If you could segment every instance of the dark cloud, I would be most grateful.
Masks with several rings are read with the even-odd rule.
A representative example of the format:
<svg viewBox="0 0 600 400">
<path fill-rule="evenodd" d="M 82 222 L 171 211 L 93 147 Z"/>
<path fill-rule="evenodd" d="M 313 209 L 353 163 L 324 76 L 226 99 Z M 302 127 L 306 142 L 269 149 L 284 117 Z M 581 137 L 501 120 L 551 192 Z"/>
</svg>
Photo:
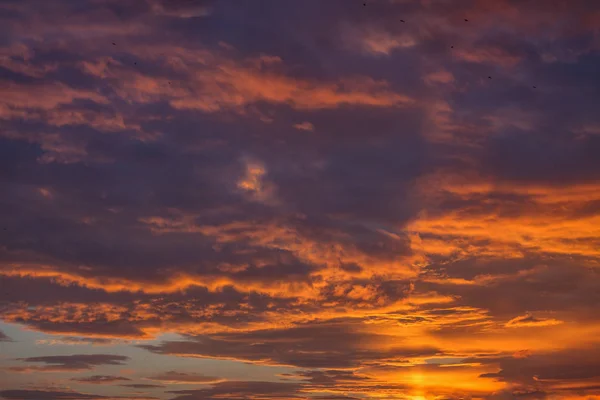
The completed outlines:
<svg viewBox="0 0 600 400">
<path fill-rule="evenodd" d="M 296 392 L 300 388 L 300 384 L 294 383 L 268 382 L 256 381 L 252 382 L 240 381 L 225 381 L 227 382 L 217 383 L 206 389 L 174 391 L 169 392 L 177 395 L 171 400 L 179 400 L 214 399 L 226 397 L 232 399 L 251 399 L 256 397 L 281 399 L 290 398 L 301 398 Z"/>
<path fill-rule="evenodd" d="M 433 355 L 439 351 L 432 347 L 417 347 L 399 344 L 388 349 L 384 352 L 373 348 L 372 344 L 392 338 L 373 333 L 361 332 L 359 325 L 341 322 L 329 322 L 327 323 L 315 323 L 284 329 L 273 329 L 243 333 L 222 334 L 210 337 L 206 336 L 195 337 L 187 341 L 166 341 L 158 345 L 140 345 L 142 348 L 162 354 L 196 357 L 223 358 L 235 358 L 240 360 L 276 364 L 290 365 L 308 368 L 350 368 L 382 358 L 403 358 Z"/>
<path fill-rule="evenodd" d="M 508 357 L 497 359 L 484 359 L 484 362 L 498 362 L 500 372 L 483 374 L 482 377 L 493 378 L 513 383 L 528 385 L 536 383 L 551 388 L 553 382 L 566 382 L 579 383 L 582 390 L 600 376 L 600 364 L 597 360 L 598 353 L 596 349 L 570 349 L 566 351 L 561 351 L 529 355 L 525 357 Z M 576 385 L 571 385 L 571 389 L 577 389 Z"/>
<path fill-rule="evenodd" d="M 302 371 L 292 376 L 304 378 L 305 383 L 313 388 L 323 387 L 321 388 L 332 388 L 342 384 L 366 382 L 373 379 L 367 376 L 358 374 L 352 371 L 338 370 L 305 370 L 307 371 Z"/>
<path fill-rule="evenodd" d="M 120 382 L 125 381 L 130 381 L 131 379 L 124 377 L 119 376 L 103 375 L 93 375 L 93 376 L 73 378 L 70 380 L 81 383 L 94 384 L 111 384 Z"/>
<path fill-rule="evenodd" d="M 47 400 L 78 399 L 103 399 L 107 398 L 104 396 L 74 392 L 49 391 L 39 390 L 4 390 L 0 392 L 0 396 L 6 399 L 24 400 L 33 399 Z"/>
<path fill-rule="evenodd" d="M 547 399 L 549 394 L 543 391 L 533 389 L 531 390 L 519 390 L 511 391 L 507 390 L 496 393 L 488 398 L 494 400 L 513 399 Z"/>
<path fill-rule="evenodd" d="M 151 389 L 162 388 L 166 387 L 164 385 L 148 384 L 123 384 L 119 386 L 134 388 L 135 389 Z"/>
<path fill-rule="evenodd" d="M 600 164 L 596 155 L 600 150 L 600 135 L 591 135 L 577 138 L 573 133 L 554 132 L 559 129 L 564 131 L 565 127 L 548 126 L 541 128 L 542 132 L 534 134 L 522 132 L 507 132 L 489 139 L 488 150 L 484 160 L 484 167 L 489 169 L 492 174 L 500 179 L 528 182 L 541 182 L 553 184 L 566 183 L 572 183 L 577 181 L 592 182 L 597 180 L 600 169 Z"/>
<path fill-rule="evenodd" d="M 469 278 L 473 273 L 481 275 L 482 265 L 491 279 L 487 284 L 473 285 L 455 285 L 451 286 L 428 283 L 419 283 L 424 288 L 433 288 L 444 294 L 455 294 L 460 296 L 459 304 L 468 304 L 489 310 L 493 315 L 511 320 L 519 315 L 550 310 L 569 310 L 582 316 L 592 315 L 600 300 L 598 295 L 599 281 L 596 270 L 587 268 L 579 268 L 572 261 L 566 260 L 560 262 L 539 260 L 540 264 L 530 259 L 524 263 L 519 260 L 509 264 L 503 261 L 501 269 L 496 269 L 495 263 L 460 263 L 449 265 L 445 270 L 448 278 Z M 510 290 L 511 296 L 500 302 L 493 299 Z M 524 273 L 528 279 L 521 279 Z M 515 270 L 511 273 L 510 264 Z"/>
<path fill-rule="evenodd" d="M 40 363 L 46 365 L 38 366 L 15 367 L 11 368 L 16 371 L 23 370 L 51 371 L 55 370 L 62 371 L 62 370 L 69 371 L 89 370 L 101 365 L 123 365 L 130 358 L 126 356 L 109 354 L 74 354 L 70 355 L 44 356 L 23 358 L 17 360 L 27 363 Z"/>
<path fill-rule="evenodd" d="M 103 338 L 64 337 L 53 340 L 48 340 L 46 344 L 77 344 L 110 345 L 122 339 L 126 340 L 145 336 L 144 330 L 160 324 L 215 323 L 238 325 L 265 320 L 264 312 L 268 310 L 275 311 L 284 311 L 294 299 L 278 299 L 259 293 L 244 294 L 231 287 L 227 287 L 216 293 L 201 287 L 190 288 L 183 292 L 172 293 L 165 296 L 134 294 L 125 292 L 109 293 L 99 290 L 91 290 L 73 285 L 64 286 L 41 279 L 25 279 L 7 278 L 6 283 L 15 282 L 3 294 L 9 299 L 18 299 L 19 291 L 25 287 L 38 288 L 37 292 L 30 292 L 22 297 L 35 306 L 15 302 L 3 309 L 5 315 L 9 315 L 12 322 L 23 323 L 45 331 L 59 334 L 64 333 L 85 335 L 90 334 L 108 336 Z M 86 292 L 94 302 L 85 303 Z M 47 320 L 49 315 L 55 316 L 52 321 Z M 215 309 L 222 310 L 222 313 L 214 313 Z M 252 314 L 248 315 L 248 310 L 254 310 Z"/>
<path fill-rule="evenodd" d="M 156 399 L 152 397 L 132 397 L 110 396 L 98 395 L 73 391 L 40 390 L 14 389 L 16 390 L 4 390 L 0 391 L 0 396 L 5 399 L 12 400 L 70 400 L 105 399 L 138 399 L 143 400 Z"/>
</svg>

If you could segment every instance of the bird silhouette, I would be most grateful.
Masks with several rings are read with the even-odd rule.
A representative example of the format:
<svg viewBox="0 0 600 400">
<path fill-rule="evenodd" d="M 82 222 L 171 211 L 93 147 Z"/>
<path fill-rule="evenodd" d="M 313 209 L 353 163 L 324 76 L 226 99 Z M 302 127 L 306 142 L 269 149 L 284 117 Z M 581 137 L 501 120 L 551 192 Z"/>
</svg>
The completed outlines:
<svg viewBox="0 0 600 400">
<path fill-rule="evenodd" d="M 488 79 L 492 79 L 492 77 L 490 76 L 488 76 Z"/>
<path fill-rule="evenodd" d="M 468 19 L 464 19 L 465 22 L 468 22 Z"/>
<path fill-rule="evenodd" d="M 405 23 L 405 21 L 401 19 L 400 21 L 403 23 Z"/>
<path fill-rule="evenodd" d="M 534 86 L 532 87 L 535 89 L 538 87 Z"/>
<path fill-rule="evenodd" d="M 113 44 L 111 45 L 116 46 L 116 43 L 114 42 L 111 43 Z"/>
<path fill-rule="evenodd" d="M 454 46 L 451 46 L 451 48 L 454 48 Z"/>
</svg>

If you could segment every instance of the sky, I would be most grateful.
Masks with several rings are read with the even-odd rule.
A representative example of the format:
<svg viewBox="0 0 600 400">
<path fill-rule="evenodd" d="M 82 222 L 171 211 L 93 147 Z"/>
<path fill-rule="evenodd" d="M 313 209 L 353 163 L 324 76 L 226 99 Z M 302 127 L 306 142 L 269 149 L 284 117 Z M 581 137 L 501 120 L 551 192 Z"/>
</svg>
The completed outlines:
<svg viewBox="0 0 600 400">
<path fill-rule="evenodd" d="M 0 398 L 7 400 L 417 400 L 600 399 L 600 3 L 596 0 L 76 0 L 0 0 Z"/>
</svg>

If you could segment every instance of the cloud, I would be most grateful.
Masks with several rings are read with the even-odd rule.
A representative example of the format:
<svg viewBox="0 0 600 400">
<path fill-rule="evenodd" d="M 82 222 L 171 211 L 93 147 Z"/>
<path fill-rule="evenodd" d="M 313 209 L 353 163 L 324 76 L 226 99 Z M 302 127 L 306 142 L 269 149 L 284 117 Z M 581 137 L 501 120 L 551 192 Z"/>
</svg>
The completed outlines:
<svg viewBox="0 0 600 400">
<path fill-rule="evenodd" d="M 290 375 L 294 380 L 299 378 L 306 382 L 306 385 L 314 389 L 319 387 L 328 388 L 339 386 L 350 383 L 356 383 L 365 382 L 367 385 L 372 378 L 368 376 L 358 374 L 353 371 L 341 370 L 308 370 L 304 371 L 301 371 L 294 375 Z"/>
<path fill-rule="evenodd" d="M 152 380 L 159 381 L 166 384 L 202 384 L 215 383 L 220 381 L 223 379 L 218 378 L 195 373 L 192 373 L 173 371 L 166 372 L 150 376 L 146 378 Z"/>
<path fill-rule="evenodd" d="M 555 319 L 542 319 L 536 318 L 531 315 L 527 314 L 528 315 L 520 316 L 516 317 L 507 322 L 506 327 L 526 327 L 547 326 L 560 324 L 563 322 Z"/>
<path fill-rule="evenodd" d="M 126 381 L 130 381 L 131 379 L 125 377 L 106 375 L 93 375 L 93 376 L 74 378 L 70 379 L 76 382 L 90 384 L 112 384 L 117 382 Z"/>
<path fill-rule="evenodd" d="M 167 393 L 165 397 L 194 398 L 450 399 L 469 398 L 581 398 L 598 396 L 594 348 L 598 348 L 600 293 L 598 90 L 600 14 L 594 1 L 551 2 L 500 0 L 492 2 L 397 1 L 349 3 L 335 0 L 256 4 L 206 1 L 119 0 L 34 1 L 0 4 L 0 221 L 0 319 L 21 328 L 44 332 L 33 355 L 7 343 L 20 359 L 5 368 L 0 384 L 12 398 L 94 398 L 164 386 L 122 380 L 113 368 L 126 363 L 144 376 L 197 385 L 200 389 Z M 97 395 L 44 387 L 49 370 L 60 373 L 58 384 L 104 382 Z M 208 358 L 207 365 L 227 366 L 227 374 L 188 372 L 193 358 Z M 115 346 L 113 354 L 73 355 L 75 345 Z M 146 357 L 162 359 L 166 363 L 146 364 Z M 74 374 L 92 370 L 99 375 Z"/>
<path fill-rule="evenodd" d="M 506 68 L 513 67 L 520 62 L 520 57 L 509 53 L 502 48 L 490 47 L 488 48 L 481 48 L 474 50 L 470 50 L 460 49 L 453 53 L 455 57 L 468 62 L 479 63 L 487 63 L 498 64 Z"/>
<path fill-rule="evenodd" d="M 237 185 L 239 189 L 249 194 L 253 200 L 267 203 L 276 201 L 275 194 L 275 188 L 272 183 L 266 181 L 266 177 L 267 171 L 264 165 L 259 161 L 249 159 L 245 161 L 245 170 L 246 168 L 245 176 L 238 181 Z"/>
<path fill-rule="evenodd" d="M 213 399 L 222 398 L 249 399 L 257 397 L 270 399 L 271 398 L 281 399 L 288 398 L 296 398 L 296 391 L 299 387 L 297 383 L 266 382 L 256 381 L 252 382 L 242 381 L 228 381 L 226 382 L 218 383 L 207 389 L 174 391 L 172 392 L 176 395 L 173 400 Z"/>
<path fill-rule="evenodd" d="M 166 341 L 158 345 L 140 345 L 140 347 L 160 354 L 223 359 L 234 359 L 269 365 L 288 365 L 309 368 L 351 368 L 383 357 L 393 359 L 403 360 L 408 358 L 436 354 L 438 349 L 426 346 L 414 346 L 407 343 L 403 345 L 394 344 L 394 337 L 362 331 L 360 325 L 340 322 L 316 323 L 285 329 L 273 329 L 243 333 L 231 333 L 212 336 L 199 336 L 187 341 Z"/>
<path fill-rule="evenodd" d="M 123 384 L 119 386 L 134 388 L 135 389 L 149 389 L 162 388 L 166 387 L 164 385 L 150 384 Z"/>
<path fill-rule="evenodd" d="M 415 38 L 414 38 L 407 34 L 401 35 L 392 35 L 388 32 L 384 31 L 379 31 L 375 29 L 370 29 L 366 32 L 358 34 L 359 38 L 357 39 L 359 47 L 365 52 L 374 55 L 384 55 L 389 56 L 394 50 L 410 48 L 417 44 Z"/>
<path fill-rule="evenodd" d="M 107 346 L 116 344 L 122 341 L 115 339 L 102 338 L 96 337 L 97 338 L 91 337 L 88 338 L 84 337 L 61 337 L 63 338 L 51 339 L 41 339 L 36 341 L 36 344 L 47 345 L 51 346 L 58 345 L 82 345 L 103 346 Z"/>
<path fill-rule="evenodd" d="M 500 368 L 499 372 L 483 374 L 482 378 L 494 379 L 509 382 L 515 386 L 516 390 L 524 393 L 538 391 L 546 393 L 548 397 L 555 396 L 598 395 L 597 379 L 599 374 L 598 364 L 595 359 L 597 355 L 595 349 L 580 348 L 533 354 L 527 357 L 506 357 L 482 359 L 483 363 L 498 363 Z"/>
<path fill-rule="evenodd" d="M 424 80 L 429 84 L 435 84 L 439 83 L 444 84 L 452 83 L 455 79 L 451 72 L 447 72 L 449 71 L 439 70 L 441 71 L 437 71 L 427 74 L 424 78 Z"/>
<path fill-rule="evenodd" d="M 0 342 L 11 342 L 12 340 L 11 338 L 7 336 L 4 332 L 0 331 Z"/>
<path fill-rule="evenodd" d="M 594 228 L 596 216 L 585 209 L 593 208 L 599 191 L 595 184 L 576 184 L 560 188 L 540 184 L 528 187 L 512 183 L 474 183 L 478 180 L 474 176 L 470 184 L 459 187 L 452 176 L 447 176 L 439 191 L 431 186 L 437 179 L 424 179 L 423 188 L 435 199 L 431 208 L 435 212 L 415 219 L 408 228 L 419 233 L 424 251 L 458 257 L 466 253 L 460 244 L 462 238 L 467 238 L 471 250 L 487 256 L 520 257 L 527 253 L 575 254 L 593 257 L 597 256 Z M 556 206 L 569 202 L 571 209 L 560 211 Z M 556 230 L 555 226 L 563 226 L 561 231 Z"/>
<path fill-rule="evenodd" d="M 157 0 L 151 2 L 152 9 L 156 14 L 186 19 L 189 18 L 204 17 L 211 14 L 210 2 L 200 1 L 171 1 Z"/>
<path fill-rule="evenodd" d="M 136 396 L 132 397 L 110 396 L 98 395 L 73 391 L 40 390 L 15 389 L 13 390 L 4 390 L 0 391 L 0 396 L 5 399 L 12 400 L 34 400 L 32 399 L 41 400 L 74 400 L 79 399 L 83 400 L 92 399 L 132 399 L 147 400 L 156 399 L 153 397 L 138 397 Z"/>
<path fill-rule="evenodd" d="M 299 130 L 310 131 L 314 131 L 314 125 L 311 123 L 307 121 L 306 121 L 292 125 L 295 126 L 293 127 Z"/>
<path fill-rule="evenodd" d="M 223 65 L 219 69 L 207 75 L 197 75 L 190 78 L 195 80 L 197 89 L 185 96 L 174 97 L 170 104 L 177 109 L 196 109 L 208 112 L 214 112 L 226 108 L 236 108 L 245 106 L 249 104 L 261 102 L 288 104 L 295 108 L 303 110 L 336 108 L 342 106 L 359 106 L 382 107 L 410 106 L 415 101 L 407 96 L 390 91 L 386 82 L 362 78 L 354 78 L 332 84 L 307 81 L 298 81 L 276 74 L 248 69 L 234 65 L 227 66 Z M 214 85 L 215 82 L 223 82 L 225 87 L 232 88 L 225 91 Z M 134 95 L 141 101 L 146 94 L 140 91 Z"/>
<path fill-rule="evenodd" d="M 0 396 L 6 399 L 13 400 L 11 399 L 20 400 L 35 399 L 46 400 L 81 399 L 106 399 L 107 397 L 99 395 L 81 393 L 72 391 L 67 392 L 44 390 L 4 390 L 0 392 Z"/>
<path fill-rule="evenodd" d="M 90 370 L 98 366 L 107 365 L 122 365 L 130 358 L 126 356 L 107 354 L 75 354 L 71 355 L 43 356 L 23 358 L 17 360 L 27 363 L 41 363 L 46 365 L 39 366 L 11 367 L 10 370 L 17 372 L 37 371 L 42 372 L 71 371 L 77 371 Z"/>
</svg>

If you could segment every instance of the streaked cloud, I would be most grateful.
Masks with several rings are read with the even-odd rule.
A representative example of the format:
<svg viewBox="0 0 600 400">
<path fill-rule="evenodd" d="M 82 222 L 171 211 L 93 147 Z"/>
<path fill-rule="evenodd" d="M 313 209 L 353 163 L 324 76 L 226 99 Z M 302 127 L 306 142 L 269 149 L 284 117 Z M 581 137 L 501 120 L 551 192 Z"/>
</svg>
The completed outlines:
<svg viewBox="0 0 600 400">
<path fill-rule="evenodd" d="M 0 391 L 0 396 L 6 399 L 13 400 L 26 400 L 30 399 L 49 400 L 69 400 L 80 399 L 84 400 L 91 399 L 129 399 L 150 400 L 156 398 L 150 397 L 144 397 L 132 396 L 134 397 L 108 396 L 98 395 L 73 391 L 38 390 L 30 390 L 24 389 L 22 390 L 6 390 Z"/>
<path fill-rule="evenodd" d="M 506 327 L 534 327 L 554 325 L 560 324 L 563 322 L 558 320 L 549 318 L 545 319 L 536 318 L 531 315 L 527 314 L 528 315 L 520 316 L 516 317 L 507 322 Z"/>
<path fill-rule="evenodd" d="M 76 382 L 90 384 L 111 384 L 126 381 L 130 381 L 131 379 L 125 377 L 106 375 L 92 375 L 92 376 L 73 378 L 71 380 Z"/>
<path fill-rule="evenodd" d="M 11 371 L 20 372 L 46 372 L 69 371 L 77 371 L 90 370 L 98 366 L 107 365 L 123 365 L 130 358 L 126 356 L 107 354 L 74 354 L 70 355 L 44 356 L 23 358 L 17 360 L 25 363 L 44 364 L 42 365 L 30 365 L 22 367 L 15 366 L 10 368 Z"/>
<path fill-rule="evenodd" d="M 174 371 L 166 371 L 168 372 L 161 373 L 148 377 L 147 379 L 161 382 L 165 384 L 200 384 L 215 383 L 223 380 L 218 378 L 195 373 L 191 373 Z"/>
</svg>

